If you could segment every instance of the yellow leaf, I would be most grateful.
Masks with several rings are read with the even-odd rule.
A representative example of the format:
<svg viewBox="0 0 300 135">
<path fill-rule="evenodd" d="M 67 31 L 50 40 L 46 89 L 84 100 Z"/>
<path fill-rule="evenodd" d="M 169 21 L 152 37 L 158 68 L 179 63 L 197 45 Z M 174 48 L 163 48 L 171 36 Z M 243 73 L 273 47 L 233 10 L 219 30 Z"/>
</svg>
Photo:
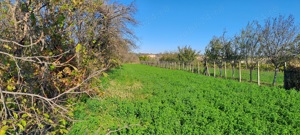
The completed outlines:
<svg viewBox="0 0 300 135">
<path fill-rule="evenodd" d="M 68 133 L 68 130 L 64 129 L 60 129 L 60 133 L 65 134 L 63 133 Z"/>
<path fill-rule="evenodd" d="M 103 76 L 106 77 L 108 76 L 108 74 L 104 72 L 102 72 Z"/>
<path fill-rule="evenodd" d="M 75 48 L 77 54 L 81 49 L 82 48 L 81 44 L 77 44 L 77 45 Z"/>
<path fill-rule="evenodd" d="M 13 85 L 7 85 L 7 90 L 9 91 L 13 91 L 16 87 Z"/>
<path fill-rule="evenodd" d="M 6 135 L 6 130 L 10 127 L 6 126 L 3 126 L 0 130 L 0 135 Z"/>
<path fill-rule="evenodd" d="M 4 121 L 3 119 L 2 124 L 6 125 L 7 121 L 5 119 Z"/>
<path fill-rule="evenodd" d="M 4 46 L 3 44 L 4 48 L 5 48 L 9 50 L 13 49 L 12 48 L 5 44 Z"/>
<path fill-rule="evenodd" d="M 51 117 L 46 113 L 42 114 L 47 118 Z"/>
<path fill-rule="evenodd" d="M 55 123 L 50 119 L 47 121 L 52 124 Z"/>
</svg>

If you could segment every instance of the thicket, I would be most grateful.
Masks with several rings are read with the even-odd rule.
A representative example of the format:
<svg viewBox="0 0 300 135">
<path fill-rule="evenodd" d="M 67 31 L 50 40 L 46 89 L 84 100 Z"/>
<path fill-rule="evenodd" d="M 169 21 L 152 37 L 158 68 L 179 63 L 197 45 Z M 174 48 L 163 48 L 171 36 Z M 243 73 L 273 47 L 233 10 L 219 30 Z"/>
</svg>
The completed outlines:
<svg viewBox="0 0 300 135">
<path fill-rule="evenodd" d="M 72 112 L 74 100 L 78 98 L 83 94 L 88 95 L 99 94 L 99 90 L 94 84 L 99 83 L 97 77 L 112 67 L 119 65 L 128 52 L 134 45 L 133 39 L 135 38 L 132 31 L 126 26 L 129 24 L 137 24 L 132 15 L 136 12 L 133 4 L 127 6 L 114 2 L 99 0 L 74 0 L 70 1 L 66 0 L 49 0 L 29 1 L 17 0 L 2 0 L 0 3 L 0 94 L 0 134 L 44 134 L 48 133 L 57 134 L 62 134 L 67 133 L 67 127 L 71 124 L 73 115 Z"/>
<path fill-rule="evenodd" d="M 288 65 L 284 73 L 284 87 L 287 89 L 294 89 L 292 88 L 299 90 L 300 90 L 300 62 L 299 57 L 298 59 L 294 59 L 288 63 Z"/>
</svg>

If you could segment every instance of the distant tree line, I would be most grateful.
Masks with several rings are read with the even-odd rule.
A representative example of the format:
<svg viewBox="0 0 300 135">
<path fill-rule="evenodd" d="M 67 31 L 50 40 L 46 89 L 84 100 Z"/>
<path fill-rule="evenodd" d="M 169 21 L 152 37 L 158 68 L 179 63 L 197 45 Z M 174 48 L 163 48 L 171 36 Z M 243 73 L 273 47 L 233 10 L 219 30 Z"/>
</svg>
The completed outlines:
<svg viewBox="0 0 300 135">
<path fill-rule="evenodd" d="M 182 47 L 178 46 L 178 51 L 176 52 L 167 52 L 160 54 L 159 62 L 160 61 L 176 62 L 180 62 L 183 63 L 188 64 L 196 60 L 196 57 L 199 56 L 200 52 L 201 51 L 197 51 L 193 49 L 189 46 L 184 46 Z"/>
</svg>

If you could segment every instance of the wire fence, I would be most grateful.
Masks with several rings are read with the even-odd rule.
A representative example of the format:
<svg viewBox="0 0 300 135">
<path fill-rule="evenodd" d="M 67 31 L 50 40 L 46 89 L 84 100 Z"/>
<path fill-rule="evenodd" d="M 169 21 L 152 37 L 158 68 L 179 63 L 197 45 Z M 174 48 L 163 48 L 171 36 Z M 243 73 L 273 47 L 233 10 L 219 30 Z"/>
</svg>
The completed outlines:
<svg viewBox="0 0 300 135">
<path fill-rule="evenodd" d="M 141 63 L 146 65 L 175 70 L 181 70 L 197 74 L 201 74 L 203 75 L 210 76 L 218 78 L 231 79 L 236 80 L 240 82 L 250 82 L 255 83 L 259 85 L 272 85 L 272 84 L 274 77 L 274 73 L 275 69 L 273 70 L 270 69 L 271 65 L 264 64 L 262 70 L 261 68 L 261 64 L 257 62 L 255 66 L 251 71 L 250 68 L 246 66 L 246 64 L 241 61 L 239 62 L 235 65 L 233 65 L 229 63 L 223 62 L 222 65 L 214 63 L 195 62 L 189 63 L 176 62 L 158 61 L 141 61 Z M 276 80 L 276 86 L 283 86 L 284 82 L 284 74 L 283 70 L 280 70 L 277 75 Z"/>
</svg>

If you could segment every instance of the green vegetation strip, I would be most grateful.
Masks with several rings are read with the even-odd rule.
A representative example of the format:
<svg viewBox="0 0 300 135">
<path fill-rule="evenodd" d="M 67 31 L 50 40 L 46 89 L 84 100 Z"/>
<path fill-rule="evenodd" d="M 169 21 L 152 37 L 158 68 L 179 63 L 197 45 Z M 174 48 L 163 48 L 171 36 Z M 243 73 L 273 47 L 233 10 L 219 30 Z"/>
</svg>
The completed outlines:
<svg viewBox="0 0 300 135">
<path fill-rule="evenodd" d="M 295 134 L 300 133 L 300 94 L 294 90 L 287 91 L 276 87 L 259 86 L 249 83 L 240 83 L 235 80 L 229 80 L 204 76 L 190 73 L 183 71 L 165 69 L 143 65 L 125 65 L 110 72 L 108 77 L 102 79 L 102 84 L 105 94 L 99 99 L 87 99 L 77 104 L 74 114 L 77 121 L 72 127 L 69 133 L 72 134 L 173 134 L 273 134 Z"/>
</svg>

